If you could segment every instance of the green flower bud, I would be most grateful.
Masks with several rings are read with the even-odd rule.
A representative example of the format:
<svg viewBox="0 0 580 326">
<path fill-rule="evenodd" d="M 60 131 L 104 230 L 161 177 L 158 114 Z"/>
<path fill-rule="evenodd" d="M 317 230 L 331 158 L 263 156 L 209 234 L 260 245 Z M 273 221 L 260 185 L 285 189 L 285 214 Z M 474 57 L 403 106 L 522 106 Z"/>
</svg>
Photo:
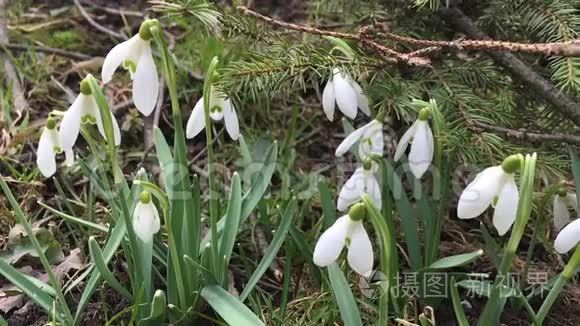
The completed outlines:
<svg viewBox="0 0 580 326">
<path fill-rule="evenodd" d="M 515 155 L 511 155 L 504 159 L 504 160 L 501 165 L 503 170 L 507 173 L 513 174 L 514 173 L 519 169 L 523 160 L 523 156 L 520 154 L 513 154 Z"/>
<path fill-rule="evenodd" d="M 561 197 L 566 197 L 568 192 L 568 188 L 564 180 L 560 184 L 559 189 L 558 187 L 557 194 Z"/>
<path fill-rule="evenodd" d="M 354 204 L 350 209 L 348 214 L 350 218 L 354 221 L 359 221 L 366 217 L 366 209 L 365 204 L 361 202 L 361 203 Z"/>
<path fill-rule="evenodd" d="M 421 109 L 418 115 L 418 119 L 424 121 L 430 119 L 431 115 L 431 111 L 429 108 L 425 107 L 426 108 Z"/>
<path fill-rule="evenodd" d="M 46 127 L 51 130 L 55 128 L 56 127 L 56 123 L 54 119 L 51 117 L 49 117 L 46 122 Z"/>
<path fill-rule="evenodd" d="M 363 165 L 363 169 L 368 171 L 371 170 L 372 166 L 372 159 L 368 158 L 364 160 Z"/>
<path fill-rule="evenodd" d="M 141 203 L 146 204 L 150 203 L 151 199 L 151 196 L 149 192 L 147 191 L 142 191 L 140 195 L 140 199 Z"/>
<path fill-rule="evenodd" d="M 154 36 L 151 33 L 151 28 L 154 26 L 159 26 L 159 21 L 156 19 L 148 19 L 143 22 L 140 27 L 139 31 L 139 35 L 143 40 L 148 41 Z"/>
<path fill-rule="evenodd" d="M 80 90 L 82 94 L 87 95 L 91 95 L 92 93 L 89 83 L 87 79 L 87 77 L 80 82 Z"/>
</svg>

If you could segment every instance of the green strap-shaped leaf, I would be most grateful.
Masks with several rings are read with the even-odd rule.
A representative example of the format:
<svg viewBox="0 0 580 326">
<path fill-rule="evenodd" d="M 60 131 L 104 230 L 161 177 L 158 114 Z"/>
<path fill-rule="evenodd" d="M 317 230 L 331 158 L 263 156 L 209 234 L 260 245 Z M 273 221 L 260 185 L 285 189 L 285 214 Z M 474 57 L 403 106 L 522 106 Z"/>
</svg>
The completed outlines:
<svg viewBox="0 0 580 326">
<path fill-rule="evenodd" d="M 276 257 L 277 253 L 283 244 L 289 229 L 290 228 L 296 205 L 296 199 L 292 198 L 285 211 L 282 217 L 278 228 L 270 244 L 266 250 L 265 254 L 247 283 L 240 297 L 241 302 L 245 300 Z"/>
<path fill-rule="evenodd" d="M 339 307 L 341 318 L 345 326 L 362 326 L 361 317 L 354 297 L 347 281 L 343 273 L 336 263 L 333 263 L 328 266 L 329 277 L 332 288 L 332 292 Z"/>
<path fill-rule="evenodd" d="M 132 294 L 126 289 L 121 284 L 114 276 L 107 266 L 104 259 L 103 254 L 95 238 L 91 236 L 88 241 L 91 258 L 97 269 L 108 284 L 119 293 L 127 298 L 132 301 L 134 299 Z"/>
<path fill-rule="evenodd" d="M 470 263 L 474 261 L 483 255 L 484 251 L 480 249 L 474 252 L 456 255 L 442 258 L 434 262 L 429 266 L 425 269 L 447 269 L 462 266 Z"/>
<path fill-rule="evenodd" d="M 264 324 L 255 314 L 238 299 L 222 288 L 216 285 L 208 285 L 201 290 L 201 295 L 216 312 L 231 326 L 259 326 Z"/>
</svg>

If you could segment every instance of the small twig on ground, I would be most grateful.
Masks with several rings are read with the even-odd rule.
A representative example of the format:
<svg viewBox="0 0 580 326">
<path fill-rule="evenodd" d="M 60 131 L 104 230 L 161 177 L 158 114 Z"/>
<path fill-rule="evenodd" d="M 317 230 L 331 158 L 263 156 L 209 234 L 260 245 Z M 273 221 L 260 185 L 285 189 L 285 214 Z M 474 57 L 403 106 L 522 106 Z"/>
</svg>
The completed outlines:
<svg viewBox="0 0 580 326">
<path fill-rule="evenodd" d="M 69 51 L 61 49 L 40 46 L 19 44 L 11 44 L 10 43 L 2 45 L 7 49 L 19 51 L 25 51 L 32 50 L 37 52 L 41 52 L 49 54 L 53 54 L 72 59 L 77 60 L 88 60 L 92 58 L 91 56 L 82 53 Z"/>
<path fill-rule="evenodd" d="M 118 8 L 107 7 L 96 4 L 90 1 L 84 0 L 80 0 L 84 4 L 111 14 L 114 14 L 122 16 L 127 16 L 142 17 L 144 16 L 143 12 L 126 10 L 122 8 L 116 9 Z"/>
<path fill-rule="evenodd" d="M 127 36 L 121 33 L 117 32 L 114 31 L 100 24 L 93 19 L 86 11 L 81 4 L 79 0 L 74 0 L 74 3 L 77 8 L 83 17 L 94 27 L 98 30 L 118 39 L 126 40 Z"/>
<path fill-rule="evenodd" d="M 4 67 L 4 73 L 6 85 L 11 85 L 12 89 L 12 93 L 13 105 L 18 116 L 16 120 L 20 119 L 24 111 L 29 106 L 24 95 L 24 91 L 16 70 L 14 66 L 7 56 L 4 55 L 0 57 L 0 61 L 4 61 L 3 65 Z M 9 0 L 0 0 L 0 43 L 3 47 L 9 43 L 7 28 L 6 11 Z"/>
</svg>

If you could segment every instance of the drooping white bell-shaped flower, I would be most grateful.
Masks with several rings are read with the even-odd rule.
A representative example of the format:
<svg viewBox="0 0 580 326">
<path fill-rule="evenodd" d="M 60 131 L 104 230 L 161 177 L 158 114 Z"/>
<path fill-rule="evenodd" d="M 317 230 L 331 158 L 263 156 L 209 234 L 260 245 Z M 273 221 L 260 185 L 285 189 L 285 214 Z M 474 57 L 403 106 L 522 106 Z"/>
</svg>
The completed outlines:
<svg viewBox="0 0 580 326">
<path fill-rule="evenodd" d="M 575 247 L 580 244 L 580 219 L 576 219 L 567 225 L 560 231 L 555 240 L 554 245 L 555 250 L 560 253 L 565 253 L 569 251 Z"/>
<path fill-rule="evenodd" d="M 368 194 L 375 206 L 380 210 L 382 205 L 381 196 L 381 190 L 378 182 L 374 174 L 377 169 L 371 160 L 366 160 L 362 166 L 356 169 L 354 173 L 343 186 L 339 194 L 337 204 L 337 209 L 340 211 L 345 211 L 352 205 L 360 201 L 363 195 Z"/>
<path fill-rule="evenodd" d="M 358 154 L 361 159 L 365 159 L 368 155 L 373 154 L 381 156 L 383 155 L 384 144 L 383 125 L 381 117 L 379 117 L 350 133 L 339 145 L 334 155 L 338 157 L 346 153 L 354 144 L 358 142 Z"/>
<path fill-rule="evenodd" d="M 343 113 L 345 115 L 351 119 L 355 118 L 357 114 L 357 108 L 370 117 L 369 103 L 368 99 L 359 84 L 354 80 L 345 72 L 342 71 L 338 68 L 333 68 L 333 76 L 329 79 L 323 91 L 322 100 L 323 109 L 327 117 L 332 122 L 334 118 L 335 103 Z"/>
<path fill-rule="evenodd" d="M 100 133 L 106 140 L 106 136 L 99 108 L 95 99 L 86 80 L 83 80 L 80 85 L 80 92 L 75 100 L 65 113 L 61 122 L 60 131 L 62 146 L 65 151 L 72 149 L 78 137 L 82 123 L 96 123 Z M 120 145 L 121 139 L 121 133 L 117 122 L 113 114 L 109 110 L 111 118 L 114 133 L 115 145 Z"/>
<path fill-rule="evenodd" d="M 60 136 L 56 128 L 56 123 L 52 118 L 48 118 L 47 123 L 40 137 L 37 150 L 37 158 L 36 163 L 41 173 L 47 178 L 53 175 L 56 171 L 56 154 L 61 153 L 63 149 Z M 74 154 L 71 148 L 65 151 L 65 160 L 64 162 L 65 166 L 71 166 L 74 162 Z"/>
<path fill-rule="evenodd" d="M 571 209 L 578 211 L 578 206 L 576 194 L 572 193 L 569 193 L 564 190 L 563 192 L 559 193 L 554 196 L 553 205 L 553 209 L 554 225 L 556 230 L 559 231 L 567 224 L 571 221 L 570 210 Z"/>
<path fill-rule="evenodd" d="M 353 206 L 350 210 L 348 214 L 341 217 L 329 228 L 321 235 L 315 247 L 313 255 L 313 262 L 320 267 L 326 267 L 338 259 L 345 245 L 348 247 L 347 261 L 350 267 L 360 275 L 367 276 L 372 272 L 374 257 L 371 241 L 363 225 L 362 220 L 366 214 L 366 209 L 364 204 L 360 203 Z"/>
<path fill-rule="evenodd" d="M 150 30 L 151 27 L 160 24 L 155 19 L 143 21 L 138 34 L 112 48 L 105 58 L 103 63 L 101 75 L 104 83 L 111 81 L 113 75 L 117 68 L 122 65 L 125 69 L 129 70 L 133 84 L 132 92 L 133 94 L 133 101 L 137 109 L 146 116 L 149 116 L 154 109 L 157 101 L 159 84 L 157 72 L 150 44 L 152 37 Z"/>
<path fill-rule="evenodd" d="M 143 191 L 140 196 L 140 199 L 134 210 L 132 223 L 135 234 L 145 243 L 150 243 L 153 239 L 153 235 L 160 230 L 160 220 L 158 211 L 156 207 L 153 203 L 149 192 Z"/>
<path fill-rule="evenodd" d="M 461 219 L 469 219 L 474 218 L 480 215 L 491 205 L 495 208 L 493 218 L 493 224 L 500 235 L 504 235 L 508 231 L 515 221 L 519 199 L 519 192 L 514 177 L 514 172 L 519 168 L 522 158 L 520 154 L 510 156 L 500 165 L 487 168 L 478 174 L 474 180 L 470 183 L 462 193 L 459 199 L 458 206 L 458 217 Z"/>
<path fill-rule="evenodd" d="M 410 168 L 414 176 L 419 180 L 429 168 L 433 159 L 434 153 L 434 143 L 433 134 L 428 122 L 430 115 L 429 109 L 425 108 L 420 111 L 418 118 L 403 135 L 400 140 L 396 149 L 394 157 L 394 161 L 398 161 L 405 152 L 411 142 L 411 149 L 409 155 L 409 162 Z"/>
<path fill-rule="evenodd" d="M 236 111 L 229 97 L 225 94 L 211 87 L 210 94 L 210 116 L 211 120 L 216 121 L 224 120 L 225 127 L 232 140 L 237 140 L 240 134 L 239 129 L 239 124 Z M 186 137 L 189 139 L 193 138 L 201 132 L 205 126 L 204 108 L 203 97 L 201 97 L 196 104 L 188 120 L 186 128 Z"/>
</svg>

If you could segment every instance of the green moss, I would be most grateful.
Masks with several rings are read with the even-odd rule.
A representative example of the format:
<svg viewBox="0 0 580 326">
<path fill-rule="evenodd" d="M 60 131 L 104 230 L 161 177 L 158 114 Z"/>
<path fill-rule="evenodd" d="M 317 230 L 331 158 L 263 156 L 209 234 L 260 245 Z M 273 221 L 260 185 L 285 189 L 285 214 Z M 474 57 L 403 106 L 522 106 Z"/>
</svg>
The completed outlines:
<svg viewBox="0 0 580 326">
<path fill-rule="evenodd" d="M 58 31 L 54 32 L 51 36 L 51 40 L 52 46 L 59 48 L 71 49 L 71 50 L 83 48 L 84 40 L 78 31 L 74 30 L 67 30 L 65 31 Z"/>
</svg>

